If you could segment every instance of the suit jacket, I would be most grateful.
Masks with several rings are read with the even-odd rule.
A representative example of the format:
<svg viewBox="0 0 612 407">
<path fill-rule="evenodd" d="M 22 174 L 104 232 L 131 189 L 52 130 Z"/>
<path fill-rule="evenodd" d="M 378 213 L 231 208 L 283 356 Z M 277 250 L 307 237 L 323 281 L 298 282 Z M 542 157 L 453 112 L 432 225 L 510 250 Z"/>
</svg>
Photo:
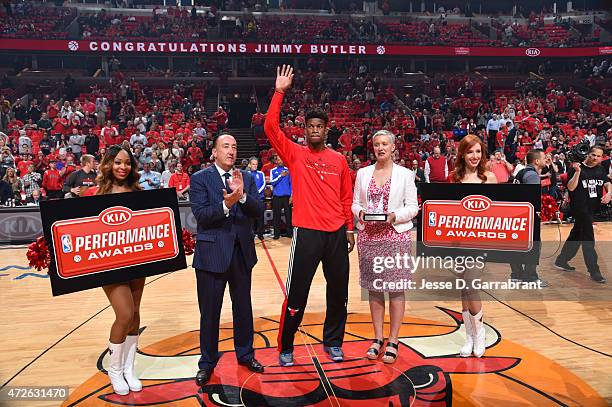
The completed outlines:
<svg viewBox="0 0 612 407">
<path fill-rule="evenodd" d="M 393 169 L 391 177 L 391 186 L 388 204 L 388 213 L 395 212 L 396 220 L 393 226 L 398 233 L 402 233 L 411 229 L 413 225 L 411 221 L 418 213 L 417 193 L 415 183 L 415 175 L 413 171 L 393 163 Z M 354 190 L 352 209 L 353 214 L 358 218 L 361 210 L 367 211 L 367 191 L 374 172 L 375 164 L 358 170 Z M 361 223 L 357 223 L 357 229 L 362 230 L 365 226 Z"/>
<path fill-rule="evenodd" d="M 429 131 L 431 131 L 432 127 L 432 122 L 430 117 L 422 115 L 417 118 L 417 119 L 415 123 L 415 127 L 419 130 L 425 129 Z"/>
<path fill-rule="evenodd" d="M 416 171 L 412 170 L 415 175 L 415 182 L 417 185 L 417 187 L 419 183 L 423 183 L 426 182 L 425 173 L 423 169 L 419 167 Z M 421 181 L 416 181 L 416 176 L 418 176 L 420 180 Z"/>
<path fill-rule="evenodd" d="M 223 208 L 223 190 L 226 186 L 214 165 L 197 172 L 191 177 L 190 195 L 192 212 L 197 222 L 196 246 L 193 261 L 193 267 L 197 270 L 219 273 L 226 272 L 230 264 L 235 244 L 239 242 L 247 269 L 250 270 L 257 262 L 254 243 L 254 235 L 252 229 L 252 220 L 261 216 L 263 212 L 263 206 L 258 197 L 258 192 L 253 178 L 247 171 L 241 171 L 244 182 L 244 191 L 247 197 L 245 203 L 237 203 L 230 208 L 229 216 L 225 216 Z"/>
</svg>

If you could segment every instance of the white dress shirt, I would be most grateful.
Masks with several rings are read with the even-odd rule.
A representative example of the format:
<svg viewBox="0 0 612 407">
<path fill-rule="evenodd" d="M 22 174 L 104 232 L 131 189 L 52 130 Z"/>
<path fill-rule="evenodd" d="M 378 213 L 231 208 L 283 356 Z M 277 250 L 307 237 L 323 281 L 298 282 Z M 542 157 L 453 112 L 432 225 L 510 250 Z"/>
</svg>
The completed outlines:
<svg viewBox="0 0 612 407">
<path fill-rule="evenodd" d="M 229 172 L 230 176 L 227 183 L 231 183 L 233 179 L 232 172 L 233 172 L 233 168 L 229 171 L 225 171 L 219 166 L 216 163 L 214 164 L 221 178 L 224 185 L 225 185 L 225 180 L 224 174 Z M 225 216 L 228 217 L 230 212 L 230 208 L 228 208 L 224 200 L 223 201 L 222 203 Z M 247 195 L 243 190 L 243 194 L 242 196 L 238 202 L 242 204 L 246 203 Z M 230 193 L 230 190 L 226 192 Z"/>
</svg>

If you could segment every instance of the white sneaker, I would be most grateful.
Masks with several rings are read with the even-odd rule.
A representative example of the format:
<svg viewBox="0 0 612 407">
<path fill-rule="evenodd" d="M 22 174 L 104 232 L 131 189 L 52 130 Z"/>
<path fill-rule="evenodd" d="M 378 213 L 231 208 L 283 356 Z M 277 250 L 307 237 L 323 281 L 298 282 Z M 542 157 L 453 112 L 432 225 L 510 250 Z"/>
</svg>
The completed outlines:
<svg viewBox="0 0 612 407">
<path fill-rule="evenodd" d="M 115 393 L 119 395 L 127 395 L 129 392 L 129 387 L 123 375 L 124 365 L 123 355 L 124 343 L 116 344 L 109 342 L 108 350 L 110 358 L 110 363 L 108 369 L 108 375 Z"/>
</svg>

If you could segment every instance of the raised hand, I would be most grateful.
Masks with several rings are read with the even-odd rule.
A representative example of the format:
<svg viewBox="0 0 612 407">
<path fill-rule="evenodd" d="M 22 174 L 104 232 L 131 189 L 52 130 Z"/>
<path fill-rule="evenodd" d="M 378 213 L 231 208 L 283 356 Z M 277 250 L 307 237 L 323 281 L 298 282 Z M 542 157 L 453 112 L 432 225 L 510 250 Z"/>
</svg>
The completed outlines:
<svg viewBox="0 0 612 407">
<path fill-rule="evenodd" d="M 239 191 L 239 197 L 243 197 L 242 196 L 244 192 L 244 183 L 241 171 L 237 169 L 235 169 L 232 174 L 232 179 L 229 184 L 230 187 L 232 191 Z"/>
<path fill-rule="evenodd" d="M 293 73 L 293 68 L 289 65 L 284 65 L 281 67 L 277 67 L 277 76 L 275 86 L 276 91 L 284 92 L 291 87 L 294 74 Z"/>
<path fill-rule="evenodd" d="M 230 208 L 239 201 L 242 196 L 242 195 L 239 190 L 233 190 L 229 195 L 225 189 L 223 189 L 223 197 L 227 208 Z"/>
</svg>

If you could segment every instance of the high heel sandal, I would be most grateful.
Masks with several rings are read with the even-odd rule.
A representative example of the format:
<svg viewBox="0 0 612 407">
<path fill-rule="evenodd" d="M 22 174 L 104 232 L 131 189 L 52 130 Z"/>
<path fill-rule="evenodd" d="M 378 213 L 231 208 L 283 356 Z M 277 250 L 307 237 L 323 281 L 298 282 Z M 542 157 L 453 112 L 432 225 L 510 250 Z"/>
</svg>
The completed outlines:
<svg viewBox="0 0 612 407">
<path fill-rule="evenodd" d="M 395 362 L 397 358 L 398 354 L 399 347 L 398 342 L 393 343 L 393 342 L 388 341 L 386 346 L 384 356 L 383 354 L 382 360 L 384 363 L 391 364 Z"/>
<path fill-rule="evenodd" d="M 381 348 L 384 342 L 384 340 L 379 339 L 375 339 L 369 348 L 366 353 L 367 358 L 371 360 L 375 360 L 379 357 L 380 351 Z"/>
</svg>

